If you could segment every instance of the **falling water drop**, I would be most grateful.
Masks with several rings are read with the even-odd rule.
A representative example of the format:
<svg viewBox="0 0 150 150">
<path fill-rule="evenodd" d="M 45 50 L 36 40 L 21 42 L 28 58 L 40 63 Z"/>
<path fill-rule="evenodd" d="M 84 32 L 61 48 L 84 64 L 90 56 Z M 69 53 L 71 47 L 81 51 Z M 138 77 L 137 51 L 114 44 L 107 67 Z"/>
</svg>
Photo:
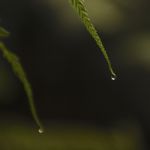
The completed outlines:
<svg viewBox="0 0 150 150">
<path fill-rule="evenodd" d="M 38 131 L 40 134 L 44 133 L 44 130 L 40 128 Z"/>
<path fill-rule="evenodd" d="M 114 74 L 112 74 L 111 79 L 112 81 L 116 80 L 117 76 Z"/>
</svg>

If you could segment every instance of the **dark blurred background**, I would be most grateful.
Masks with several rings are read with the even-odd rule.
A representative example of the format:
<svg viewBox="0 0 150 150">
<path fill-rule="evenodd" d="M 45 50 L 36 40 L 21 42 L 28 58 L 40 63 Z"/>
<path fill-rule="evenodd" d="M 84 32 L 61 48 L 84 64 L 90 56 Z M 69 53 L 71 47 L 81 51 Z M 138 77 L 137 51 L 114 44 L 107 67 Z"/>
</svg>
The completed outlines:
<svg viewBox="0 0 150 150">
<path fill-rule="evenodd" d="M 145 150 L 150 149 L 150 20 L 149 16 L 150 12 L 150 1 L 146 0 L 86 0 L 85 2 L 90 16 L 97 29 L 100 34 L 117 75 L 117 79 L 112 81 L 107 65 L 101 53 L 93 40 L 87 32 L 79 18 L 69 5 L 67 0 L 0 0 L 0 25 L 4 27 L 11 32 L 10 38 L 4 41 L 11 50 L 20 56 L 21 61 L 26 71 L 34 92 L 35 101 L 38 113 L 44 125 L 49 131 L 44 138 L 38 137 L 37 141 L 47 141 L 41 149 L 48 149 L 47 145 L 51 148 L 48 144 L 55 136 L 60 134 L 67 135 L 65 149 L 77 149 L 130 150 Z M 23 146 L 19 143 L 20 135 L 24 135 L 22 139 L 25 149 L 31 149 L 27 145 L 34 145 L 32 149 L 37 149 L 40 147 L 35 147 L 36 143 L 31 136 L 36 137 L 29 128 L 37 128 L 32 119 L 26 95 L 20 83 L 13 73 L 9 64 L 5 61 L 1 54 L 0 59 L 0 128 L 4 132 L 0 133 L 0 149 L 18 149 Z M 82 138 L 78 144 L 73 143 L 68 145 L 70 136 L 77 137 L 82 135 L 87 138 Z M 87 146 L 93 139 L 93 142 L 98 139 L 101 144 Z M 56 146 L 64 142 L 57 143 L 57 137 L 52 149 L 64 149 Z M 31 142 L 24 143 L 30 136 Z M 9 147 L 4 141 L 6 140 L 11 143 Z M 87 127 L 88 128 L 84 133 L 80 132 Z M 58 140 L 63 142 L 63 136 Z M 94 140 L 91 136 L 96 136 Z M 73 139 L 73 141 L 78 140 L 78 138 Z M 10 139 L 10 130 L 12 134 Z M 90 134 L 86 135 L 89 130 Z M 22 130 L 21 126 L 25 126 Z M 51 134 L 52 130 L 55 133 Z M 58 127 L 54 130 L 57 125 Z"/>
</svg>

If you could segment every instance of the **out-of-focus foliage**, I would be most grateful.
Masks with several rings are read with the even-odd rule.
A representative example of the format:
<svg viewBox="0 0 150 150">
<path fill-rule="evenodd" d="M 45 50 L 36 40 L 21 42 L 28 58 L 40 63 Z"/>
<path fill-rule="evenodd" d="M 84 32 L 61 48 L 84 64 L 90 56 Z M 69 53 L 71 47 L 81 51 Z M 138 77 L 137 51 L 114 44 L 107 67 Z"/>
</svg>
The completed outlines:
<svg viewBox="0 0 150 150">
<path fill-rule="evenodd" d="M 9 36 L 9 32 L 4 29 L 5 28 L 0 27 L 0 38 L 8 37 Z"/>
<path fill-rule="evenodd" d="M 138 126 L 135 125 L 137 124 L 131 123 L 125 123 L 122 127 L 109 129 L 105 130 L 106 129 L 98 128 L 93 126 L 81 125 L 76 124 L 76 125 L 57 123 L 52 123 L 52 122 L 47 126 L 46 131 L 44 134 L 39 134 L 30 128 L 30 126 L 25 123 L 21 123 L 17 121 L 4 121 L 0 126 L 2 130 L 0 136 L 0 148 L 4 150 L 21 150 L 19 149 L 26 150 L 40 150 L 42 149 L 47 150 L 51 149 L 52 150 L 100 150 L 98 149 L 107 150 L 140 150 L 142 143 L 140 142 L 141 138 L 140 130 Z"/>
</svg>

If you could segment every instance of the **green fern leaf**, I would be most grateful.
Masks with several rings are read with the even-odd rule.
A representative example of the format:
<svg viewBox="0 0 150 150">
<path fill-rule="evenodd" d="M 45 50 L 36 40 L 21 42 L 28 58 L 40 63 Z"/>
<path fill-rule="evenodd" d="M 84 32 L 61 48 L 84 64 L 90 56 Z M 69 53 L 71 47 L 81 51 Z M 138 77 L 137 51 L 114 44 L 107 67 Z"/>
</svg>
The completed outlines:
<svg viewBox="0 0 150 150">
<path fill-rule="evenodd" d="M 14 72 L 19 79 L 22 83 L 24 87 L 24 89 L 27 95 L 29 101 L 30 107 L 33 117 L 40 129 L 39 128 L 39 132 L 43 132 L 43 129 L 40 121 L 37 114 L 35 107 L 33 96 L 32 89 L 30 84 L 27 78 L 24 70 L 21 64 L 17 55 L 7 49 L 7 48 L 2 41 L 1 43 L 0 41 L 0 49 L 4 57 L 8 62 L 11 66 Z"/>
<path fill-rule="evenodd" d="M 95 28 L 88 15 L 88 13 L 85 6 L 84 1 L 85 0 L 69 0 L 71 4 L 75 9 L 80 17 L 85 26 L 87 30 L 95 41 L 98 46 L 99 47 L 101 51 L 104 56 L 109 68 L 110 74 L 111 72 L 112 80 L 116 78 L 116 74 L 114 72 L 109 58 L 106 51 L 104 46 L 101 40 L 101 39 L 98 34 Z"/>
</svg>

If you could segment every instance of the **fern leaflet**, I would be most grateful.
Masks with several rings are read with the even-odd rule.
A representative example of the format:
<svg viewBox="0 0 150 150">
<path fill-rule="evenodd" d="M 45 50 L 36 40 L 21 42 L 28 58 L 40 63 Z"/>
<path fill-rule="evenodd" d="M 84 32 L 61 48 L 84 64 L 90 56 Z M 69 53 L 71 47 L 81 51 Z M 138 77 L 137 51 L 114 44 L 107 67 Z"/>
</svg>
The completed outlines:
<svg viewBox="0 0 150 150">
<path fill-rule="evenodd" d="M 0 49 L 4 57 L 11 66 L 14 72 L 19 79 L 22 83 L 24 87 L 24 89 L 27 95 L 29 102 L 31 112 L 33 117 L 40 129 L 40 131 L 43 131 L 43 129 L 40 121 L 37 114 L 35 107 L 33 96 L 32 89 L 30 84 L 27 78 L 24 70 L 21 64 L 17 55 L 7 49 L 7 48 L 2 41 L 1 43 L 0 41 Z"/>
<path fill-rule="evenodd" d="M 87 30 L 95 41 L 98 46 L 99 47 L 101 51 L 104 56 L 105 59 L 108 65 L 110 73 L 111 73 L 112 78 L 116 78 L 116 75 L 113 70 L 112 65 L 106 51 L 101 39 L 98 34 L 96 29 L 95 28 L 88 15 L 88 13 L 85 6 L 84 1 L 85 0 L 69 0 L 71 4 L 75 9 L 80 17 Z"/>
</svg>

